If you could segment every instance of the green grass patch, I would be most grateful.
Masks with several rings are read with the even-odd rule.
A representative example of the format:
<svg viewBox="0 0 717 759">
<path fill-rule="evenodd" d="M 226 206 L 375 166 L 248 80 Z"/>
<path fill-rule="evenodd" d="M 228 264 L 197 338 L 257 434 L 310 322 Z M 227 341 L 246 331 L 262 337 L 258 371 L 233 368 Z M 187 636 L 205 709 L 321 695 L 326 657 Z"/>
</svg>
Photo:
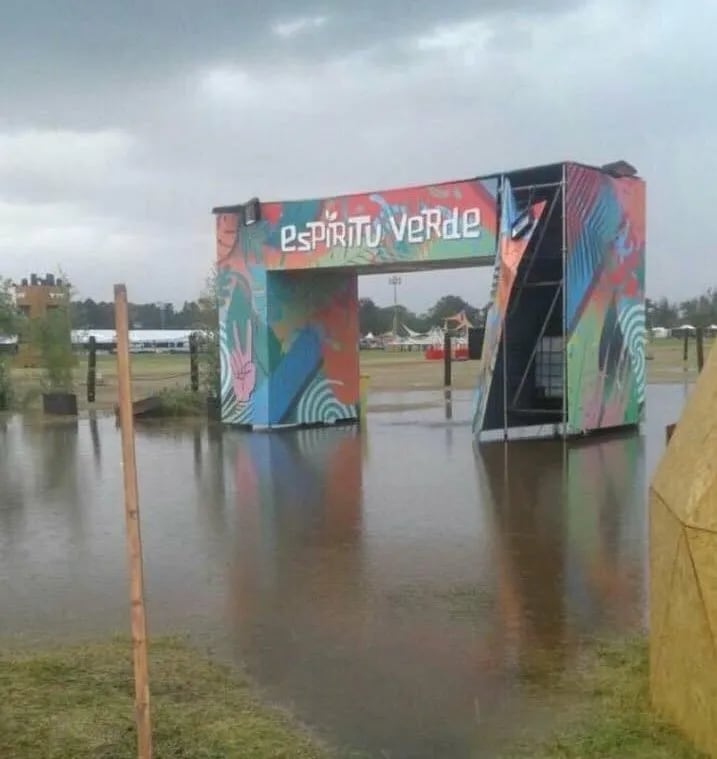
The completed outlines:
<svg viewBox="0 0 717 759">
<path fill-rule="evenodd" d="M 160 401 L 160 407 L 151 415 L 155 416 L 175 418 L 182 417 L 206 415 L 207 411 L 206 404 L 206 398 L 199 393 L 194 393 L 188 388 L 164 388 L 157 395 Z"/>
<path fill-rule="evenodd" d="M 705 755 L 693 748 L 686 739 L 670 726 L 661 721 L 651 709 L 649 694 L 649 671 L 647 642 L 643 638 L 618 643 L 597 646 L 576 671 L 571 671 L 562 686 L 567 703 L 571 704 L 552 736 L 542 745 L 521 746 L 512 756 L 538 759 L 705 759 Z"/>
<path fill-rule="evenodd" d="M 119 759 L 136 757 L 136 737 L 133 712 L 133 688 L 130 641 L 114 640 L 108 643 L 39 651 L 5 651 L 0 654 L 0 756 L 4 759 Z M 155 757 L 177 759 L 225 759 L 234 757 L 310 759 L 328 756 L 327 750 L 282 712 L 261 704 L 247 683 L 233 676 L 228 670 L 210 662 L 178 639 L 153 640 L 150 647 L 151 706 Z"/>
</svg>

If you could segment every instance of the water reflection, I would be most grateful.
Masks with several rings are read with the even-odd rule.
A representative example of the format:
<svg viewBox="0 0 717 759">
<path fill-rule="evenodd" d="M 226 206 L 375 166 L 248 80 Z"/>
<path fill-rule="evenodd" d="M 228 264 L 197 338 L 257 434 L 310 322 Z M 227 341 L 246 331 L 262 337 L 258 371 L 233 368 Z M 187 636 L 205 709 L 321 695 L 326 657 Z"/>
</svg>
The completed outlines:
<svg viewBox="0 0 717 759">
<path fill-rule="evenodd" d="M 241 441 L 235 451 L 237 519 L 233 601 L 239 655 L 278 699 L 298 705 L 304 717 L 357 744 L 403 756 L 461 755 L 469 750 L 491 756 L 508 714 L 529 712 L 536 694 L 521 689 L 525 682 L 547 684 L 563 670 L 582 641 L 600 632 L 629 629 L 639 623 L 643 594 L 641 577 L 643 540 L 641 513 L 643 456 L 638 436 L 573 447 L 550 443 L 486 446 L 475 464 L 478 498 L 437 459 L 431 467 L 402 468 L 395 449 L 392 461 L 400 468 L 399 482 L 392 482 L 390 466 L 383 468 L 381 509 L 404 515 L 403 530 L 392 530 L 392 515 L 373 513 L 364 500 L 360 446 L 355 436 L 324 431 Z M 417 470 L 423 489 L 433 474 L 452 483 L 440 499 L 423 503 L 466 532 L 459 538 L 443 525 L 424 544 L 410 514 L 420 517 L 409 492 Z M 394 485 L 409 493 L 401 499 Z"/>
<path fill-rule="evenodd" d="M 366 427 L 312 430 L 276 435 L 246 434 L 200 424 L 138 423 L 136 444 L 151 633 L 186 630 L 223 657 L 247 668 L 269 694 L 338 742 L 387 757 L 495 756 L 519 726 L 532 731 L 545 721 L 554 676 L 569 668 L 580 647 L 593 636 L 633 630 L 645 623 L 645 461 L 653 462 L 663 443 L 663 417 L 677 416 L 682 388 L 652 390 L 654 435 L 604 439 L 581 444 L 515 442 L 471 449 L 470 397 L 457 392 L 428 406 L 368 415 Z M 57 638 L 126 629 L 127 603 L 119 437 L 112 418 L 92 418 L 79 423 L 43 425 L 12 419 L 0 423 L 0 635 L 20 632 Z"/>
<path fill-rule="evenodd" d="M 624 437 L 565 445 L 560 442 L 495 444 L 480 448 L 479 481 L 490 489 L 490 497 L 485 499 L 493 515 L 494 537 L 492 547 L 498 572 L 497 591 L 506 644 L 514 647 L 528 675 L 551 675 L 562 669 L 565 658 L 584 638 L 611 630 L 627 630 L 640 624 L 644 593 L 641 581 L 645 543 L 644 511 L 641 507 L 644 490 L 644 441 L 638 434 Z M 535 671 L 547 664 L 547 671 Z"/>
<path fill-rule="evenodd" d="M 92 446 L 95 469 L 99 475 L 101 472 L 101 444 L 96 411 L 91 411 L 89 415 L 89 428 L 92 442 Z"/>
<path fill-rule="evenodd" d="M 15 442 L 14 430 L 7 416 L 0 415 L 0 547 L 3 556 L 7 555 L 9 560 L 15 541 L 15 536 L 24 534 L 24 501 L 25 497 L 21 471 L 15 464 L 13 453 Z"/>
<path fill-rule="evenodd" d="M 444 397 L 445 417 L 447 421 L 453 418 L 453 414 L 452 392 L 449 388 L 444 391 Z"/>
</svg>

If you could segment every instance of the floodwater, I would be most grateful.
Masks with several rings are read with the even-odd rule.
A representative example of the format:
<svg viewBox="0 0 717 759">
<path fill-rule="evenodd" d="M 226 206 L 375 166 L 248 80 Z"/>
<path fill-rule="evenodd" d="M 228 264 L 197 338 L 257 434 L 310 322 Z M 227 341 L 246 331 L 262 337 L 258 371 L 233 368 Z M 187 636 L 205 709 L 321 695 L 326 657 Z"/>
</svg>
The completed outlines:
<svg viewBox="0 0 717 759">
<path fill-rule="evenodd" d="M 494 757 L 522 731 L 547 723 L 555 683 L 592 639 L 638 631 L 646 622 L 646 491 L 648 478 L 664 446 L 664 426 L 677 419 L 686 391 L 679 384 L 648 387 L 649 416 L 643 432 L 568 445 L 546 441 L 488 445 L 476 453 L 471 446 L 469 393 L 455 393 L 449 415 L 442 406 L 425 407 L 441 393 L 375 394 L 370 402 L 391 411 L 369 414 L 367 427 L 250 434 L 198 424 L 138 424 L 136 438 L 150 633 L 185 632 L 213 655 L 246 668 L 268 698 L 285 706 L 335 744 L 379 757 Z M 113 418 L 46 423 L 14 417 L 0 420 L 0 636 L 41 641 L 90 638 L 129 628 L 119 437 Z"/>
</svg>

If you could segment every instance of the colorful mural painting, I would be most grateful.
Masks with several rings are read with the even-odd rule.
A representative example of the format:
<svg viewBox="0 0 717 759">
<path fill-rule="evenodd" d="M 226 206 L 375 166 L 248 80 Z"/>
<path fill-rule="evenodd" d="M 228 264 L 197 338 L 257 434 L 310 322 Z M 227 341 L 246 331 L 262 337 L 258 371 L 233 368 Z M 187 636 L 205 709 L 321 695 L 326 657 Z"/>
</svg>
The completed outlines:
<svg viewBox="0 0 717 759">
<path fill-rule="evenodd" d="M 482 430 L 488 397 L 491 389 L 496 360 L 503 332 L 503 326 L 518 268 L 545 207 L 544 201 L 533 205 L 529 209 L 529 225 L 524 228 L 520 237 L 514 240 L 513 227 L 520 216 L 509 178 L 505 178 L 502 185 L 500 225 L 498 244 L 498 253 L 495 261 L 491 305 L 487 313 L 480 371 L 474 397 L 473 426 L 474 435 Z"/>
<path fill-rule="evenodd" d="M 474 402 L 473 434 L 535 424 L 528 419 L 541 419 L 549 434 L 579 434 L 596 429 L 638 424 L 643 415 L 645 371 L 644 332 L 645 184 L 640 178 L 605 167 L 601 170 L 567 162 L 481 179 L 316 200 L 248 204 L 215 209 L 219 276 L 222 421 L 257 428 L 335 423 L 359 418 L 358 274 L 493 264 L 494 278 Z M 537 350 L 547 351 L 545 340 L 558 341 L 554 363 L 536 365 Z M 558 390 L 545 382 L 545 366 L 560 373 Z M 503 342 L 509 343 L 510 361 L 498 364 Z M 548 297 L 519 294 L 538 285 Z M 528 272 L 542 269 L 542 281 L 528 282 Z"/>
<path fill-rule="evenodd" d="M 402 262 L 436 262 L 484 256 L 492 262 L 496 243 L 496 178 L 460 182 L 317 200 L 261 203 L 261 219 L 255 224 L 243 227 L 234 252 L 269 270 L 346 267 L 371 267 Z"/>
<path fill-rule="evenodd" d="M 363 270 L 407 264 L 429 267 L 444 262 L 465 263 L 468 259 L 490 264 L 495 256 L 497 179 L 485 179 L 320 200 L 260 204 L 260 219 L 247 225 L 243 208 L 216 209 L 216 218 L 220 315 L 222 420 L 227 423 L 260 427 L 325 423 L 357 419 L 359 398 L 357 274 Z"/>
<path fill-rule="evenodd" d="M 566 210 L 567 240 L 565 330 L 568 336 L 567 352 L 568 396 L 567 403 L 569 432 L 576 433 L 595 429 L 637 424 L 642 420 L 645 398 L 645 185 L 643 181 L 629 177 L 616 178 L 594 169 L 571 164 L 567 166 Z"/>
</svg>

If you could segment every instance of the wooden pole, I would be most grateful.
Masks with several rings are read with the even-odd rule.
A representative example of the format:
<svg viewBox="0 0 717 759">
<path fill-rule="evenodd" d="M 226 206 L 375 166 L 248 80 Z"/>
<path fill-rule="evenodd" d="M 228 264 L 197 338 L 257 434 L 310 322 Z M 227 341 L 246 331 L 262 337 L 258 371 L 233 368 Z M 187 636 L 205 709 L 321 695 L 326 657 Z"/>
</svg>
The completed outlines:
<svg viewBox="0 0 717 759">
<path fill-rule="evenodd" d="M 189 338 L 190 371 L 190 384 L 192 392 L 196 393 L 199 389 L 199 378 L 198 355 L 198 347 L 196 334 L 191 334 Z"/>
<path fill-rule="evenodd" d="M 447 331 L 444 335 L 444 388 L 450 388 L 452 384 L 452 339 L 450 334 Z"/>
<path fill-rule="evenodd" d="M 135 686 L 135 716 L 137 728 L 138 759 L 152 759 L 152 746 L 145 604 L 144 606 L 142 553 L 134 438 L 134 423 L 131 390 L 127 293 L 124 284 L 114 286 L 115 306 L 115 324 L 117 344 L 117 355 L 119 418 L 121 430 L 124 492 L 128 559 L 130 582 L 130 617 L 133 648 L 133 659 Z"/>
<path fill-rule="evenodd" d="M 703 327 L 698 327 L 696 331 L 696 342 L 697 364 L 698 372 L 701 372 L 704 364 L 704 354 L 703 331 Z"/>
<path fill-rule="evenodd" d="M 87 399 L 88 403 L 94 403 L 96 396 L 96 338 L 92 335 L 89 339 L 88 350 L 87 381 Z"/>
</svg>

